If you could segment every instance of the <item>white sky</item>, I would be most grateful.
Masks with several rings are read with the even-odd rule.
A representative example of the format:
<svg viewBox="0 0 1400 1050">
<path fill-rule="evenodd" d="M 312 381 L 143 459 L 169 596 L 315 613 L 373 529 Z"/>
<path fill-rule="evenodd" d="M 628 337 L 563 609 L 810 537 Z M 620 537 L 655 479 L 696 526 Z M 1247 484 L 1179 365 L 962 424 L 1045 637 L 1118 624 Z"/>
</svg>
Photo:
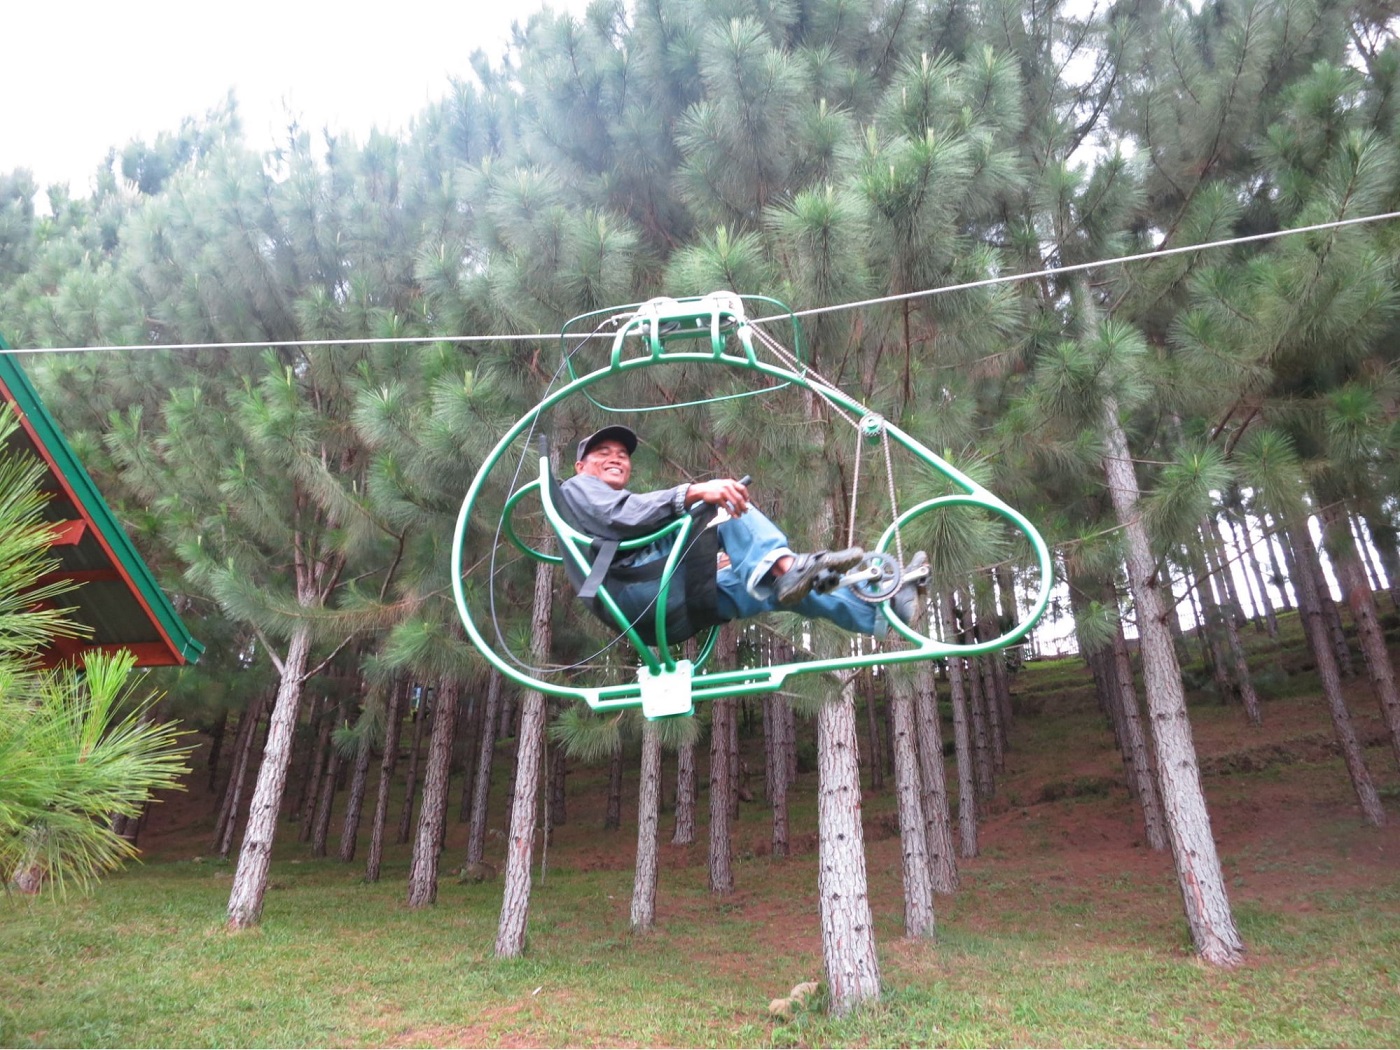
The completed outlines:
<svg viewBox="0 0 1400 1050">
<path fill-rule="evenodd" d="M 371 5 L 348 0 L 249 0 L 219 4 L 186 0 L 148 0 L 134 5 L 108 0 L 69 0 L 51 5 L 22 0 L 5 5 L 0 75 L 0 172 L 29 167 L 40 187 L 67 180 L 76 196 L 85 194 L 107 150 L 139 137 L 151 142 L 160 130 L 176 131 L 185 116 L 201 117 L 234 89 L 247 143 L 258 149 L 271 147 L 292 114 L 312 132 L 327 126 L 362 141 L 371 127 L 397 132 L 429 102 L 446 94 L 449 76 L 470 77 L 469 55 L 479 47 L 498 60 L 514 20 L 524 23 L 546 0 L 397 0 Z M 588 0 L 547 0 L 550 8 L 582 15 Z"/>
</svg>

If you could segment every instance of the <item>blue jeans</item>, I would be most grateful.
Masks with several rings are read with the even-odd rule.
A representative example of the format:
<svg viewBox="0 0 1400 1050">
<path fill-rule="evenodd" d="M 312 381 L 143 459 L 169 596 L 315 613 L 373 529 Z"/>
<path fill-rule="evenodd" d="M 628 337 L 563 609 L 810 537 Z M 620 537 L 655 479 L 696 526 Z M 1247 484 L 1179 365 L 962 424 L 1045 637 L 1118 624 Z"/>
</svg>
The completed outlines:
<svg viewBox="0 0 1400 1050">
<path fill-rule="evenodd" d="M 811 592 L 795 605 L 779 605 L 772 584 L 766 577 L 776 561 L 785 555 L 793 554 L 786 537 L 762 512 L 751 506 L 743 516 L 721 522 L 718 526 L 723 547 L 731 561 L 731 565 L 717 571 L 719 612 L 728 619 L 745 619 L 765 612 L 782 611 L 827 620 L 850 632 L 870 635 L 883 634 L 885 628 L 878 606 L 860 600 L 847 587 L 825 594 Z"/>
</svg>

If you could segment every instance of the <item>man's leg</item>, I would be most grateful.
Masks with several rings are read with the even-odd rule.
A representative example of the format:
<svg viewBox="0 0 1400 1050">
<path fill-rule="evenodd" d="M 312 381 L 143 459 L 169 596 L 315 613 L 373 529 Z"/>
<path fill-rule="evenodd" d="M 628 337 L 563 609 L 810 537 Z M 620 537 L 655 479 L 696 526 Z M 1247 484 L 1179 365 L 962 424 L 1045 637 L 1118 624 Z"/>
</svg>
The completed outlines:
<svg viewBox="0 0 1400 1050">
<path fill-rule="evenodd" d="M 878 605 L 866 602 L 856 597 L 848 587 L 842 587 L 825 594 L 811 592 L 796 605 L 774 606 L 779 609 L 814 618 L 824 619 L 850 632 L 882 637 L 886 633 L 887 625 Z"/>
<path fill-rule="evenodd" d="M 778 602 L 775 587 L 768 575 L 779 558 L 793 553 L 785 536 L 771 520 L 751 506 L 741 518 L 728 520 L 719 525 L 723 545 L 732 565 L 717 572 L 717 583 L 720 612 L 731 619 L 744 619 L 765 612 L 780 610 L 830 621 L 849 631 L 866 634 L 884 634 L 884 622 L 877 606 L 861 601 L 844 587 L 827 594 L 809 593 L 795 604 L 783 605 Z"/>
<path fill-rule="evenodd" d="M 717 572 L 720 612 L 733 620 L 750 617 L 776 606 L 773 584 L 769 577 L 776 562 L 794 554 L 781 530 L 760 511 L 751 505 L 742 517 L 729 519 L 718 524 L 722 544 L 731 564 Z"/>
</svg>

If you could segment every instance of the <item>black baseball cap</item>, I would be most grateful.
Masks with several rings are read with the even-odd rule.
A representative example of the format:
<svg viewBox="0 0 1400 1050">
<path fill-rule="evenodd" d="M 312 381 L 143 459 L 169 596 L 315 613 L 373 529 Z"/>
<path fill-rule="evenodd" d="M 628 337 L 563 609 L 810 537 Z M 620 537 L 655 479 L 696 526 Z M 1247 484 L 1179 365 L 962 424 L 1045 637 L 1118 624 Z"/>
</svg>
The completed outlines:
<svg viewBox="0 0 1400 1050">
<path fill-rule="evenodd" d="M 626 426 L 618 425 L 610 425 L 599 430 L 581 440 L 577 446 L 576 461 L 582 461 L 590 449 L 603 440 L 615 440 L 623 444 L 629 454 L 634 453 L 638 445 L 638 438 L 635 432 Z"/>
</svg>

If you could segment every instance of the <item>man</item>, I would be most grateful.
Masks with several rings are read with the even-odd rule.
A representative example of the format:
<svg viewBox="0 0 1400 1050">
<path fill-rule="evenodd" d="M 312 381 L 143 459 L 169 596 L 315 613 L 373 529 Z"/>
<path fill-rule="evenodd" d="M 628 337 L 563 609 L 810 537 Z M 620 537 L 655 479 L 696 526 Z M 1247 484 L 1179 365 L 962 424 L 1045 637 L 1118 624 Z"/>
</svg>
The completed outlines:
<svg viewBox="0 0 1400 1050">
<path fill-rule="evenodd" d="M 728 513 L 714 528 L 698 530 L 694 550 L 684 552 L 685 571 L 676 571 L 668 588 L 667 641 L 680 641 L 712 625 L 780 609 L 824 619 L 854 633 L 884 634 L 884 622 L 877 605 L 863 601 L 845 587 L 821 594 L 812 587 L 826 571 L 843 572 L 857 565 L 865 554 L 860 548 L 796 554 L 778 527 L 751 504 L 746 484 L 733 479 L 718 479 L 644 493 L 627 490 L 638 437 L 629 427 L 614 424 L 579 441 L 574 475 L 560 486 L 560 512 L 577 529 L 605 543 L 648 535 L 701 503 Z M 655 643 L 652 625 L 661 572 L 672 545 L 668 538 L 637 551 L 617 554 L 608 565 L 603 584 L 648 643 Z M 907 623 L 913 621 L 917 608 L 916 584 L 903 585 L 892 598 L 895 613 Z M 595 605 L 582 579 L 573 578 L 582 598 L 609 624 L 613 621 Z M 911 570 L 927 563 L 922 551 L 911 559 Z"/>
</svg>

